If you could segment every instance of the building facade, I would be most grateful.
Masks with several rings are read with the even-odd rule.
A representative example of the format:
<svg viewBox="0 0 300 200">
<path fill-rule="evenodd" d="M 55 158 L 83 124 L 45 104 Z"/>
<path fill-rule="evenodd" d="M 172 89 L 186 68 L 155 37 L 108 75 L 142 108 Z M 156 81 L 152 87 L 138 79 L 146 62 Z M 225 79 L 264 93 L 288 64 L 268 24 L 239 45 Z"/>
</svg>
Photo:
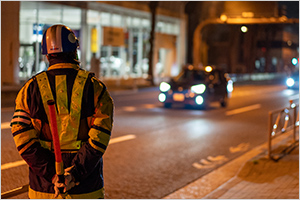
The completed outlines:
<svg viewBox="0 0 300 200">
<path fill-rule="evenodd" d="M 41 53 L 41 42 L 44 31 L 53 24 L 64 24 L 71 28 L 79 39 L 80 47 L 78 53 L 81 63 L 81 67 L 90 71 L 90 61 L 93 54 L 100 60 L 100 76 L 104 79 L 146 78 L 148 73 L 148 57 L 150 46 L 149 42 L 151 25 L 151 13 L 147 2 L 127 2 L 123 1 L 119 2 L 66 2 L 58 2 L 22 1 L 20 2 L 1 2 L 2 36 L 2 47 L 6 46 L 10 48 L 8 51 L 2 52 L 1 71 L 2 75 L 1 84 L 19 84 L 24 81 L 28 80 L 31 76 L 48 68 L 47 59 Z M 164 5 L 168 2 L 161 2 L 157 10 L 154 52 L 154 77 L 176 76 L 185 62 L 185 29 L 186 24 L 185 16 L 182 6 L 182 2 L 173 2 L 171 7 Z M 9 65 L 9 67 L 3 67 Z"/>
</svg>

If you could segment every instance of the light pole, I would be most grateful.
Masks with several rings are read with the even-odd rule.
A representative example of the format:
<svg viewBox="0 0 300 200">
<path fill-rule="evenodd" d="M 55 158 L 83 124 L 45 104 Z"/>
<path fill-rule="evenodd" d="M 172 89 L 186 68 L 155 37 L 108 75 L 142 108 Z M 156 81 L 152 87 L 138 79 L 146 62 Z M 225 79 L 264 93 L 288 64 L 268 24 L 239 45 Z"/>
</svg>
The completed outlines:
<svg viewBox="0 0 300 200">
<path fill-rule="evenodd" d="M 200 50 L 202 46 L 202 33 L 201 33 L 204 27 L 211 24 L 238 24 L 242 25 L 249 24 L 292 24 L 299 23 L 299 19 L 289 19 L 285 16 L 280 17 L 260 18 L 242 18 L 244 17 L 230 18 L 226 15 L 222 15 L 218 18 L 207 19 L 201 22 L 197 27 L 194 32 L 193 41 L 194 45 L 193 46 L 193 66 L 197 66 L 201 64 L 203 60 L 202 55 Z"/>
</svg>

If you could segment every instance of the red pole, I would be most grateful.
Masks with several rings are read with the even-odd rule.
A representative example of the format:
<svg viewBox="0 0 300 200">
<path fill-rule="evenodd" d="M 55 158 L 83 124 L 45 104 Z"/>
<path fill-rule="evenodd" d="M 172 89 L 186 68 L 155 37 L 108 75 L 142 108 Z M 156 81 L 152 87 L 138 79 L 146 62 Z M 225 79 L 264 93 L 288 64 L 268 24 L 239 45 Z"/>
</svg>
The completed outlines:
<svg viewBox="0 0 300 200">
<path fill-rule="evenodd" d="M 55 164 L 56 170 L 56 174 L 57 174 L 59 179 L 59 183 L 64 183 L 65 181 L 64 174 L 63 161 L 62 161 L 60 145 L 57 127 L 56 113 L 55 108 L 55 104 L 54 100 L 49 100 L 47 102 L 49 110 L 50 120 L 51 131 L 52 135 L 54 150 L 56 163 Z M 59 188 L 60 193 L 63 193 L 63 189 L 65 188 Z"/>
</svg>

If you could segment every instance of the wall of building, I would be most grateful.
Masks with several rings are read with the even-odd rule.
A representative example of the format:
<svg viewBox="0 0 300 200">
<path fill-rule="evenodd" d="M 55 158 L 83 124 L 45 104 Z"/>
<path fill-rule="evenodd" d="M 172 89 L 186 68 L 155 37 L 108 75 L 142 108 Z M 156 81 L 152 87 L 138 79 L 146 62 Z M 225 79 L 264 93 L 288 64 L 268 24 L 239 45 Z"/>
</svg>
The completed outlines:
<svg viewBox="0 0 300 200">
<path fill-rule="evenodd" d="M 8 1 L 2 1 L 1 4 L 1 85 L 12 85 L 19 84 L 18 77 L 19 68 L 18 64 L 19 46 L 19 12 L 20 2 L 16 1 L 12 2 Z"/>
</svg>

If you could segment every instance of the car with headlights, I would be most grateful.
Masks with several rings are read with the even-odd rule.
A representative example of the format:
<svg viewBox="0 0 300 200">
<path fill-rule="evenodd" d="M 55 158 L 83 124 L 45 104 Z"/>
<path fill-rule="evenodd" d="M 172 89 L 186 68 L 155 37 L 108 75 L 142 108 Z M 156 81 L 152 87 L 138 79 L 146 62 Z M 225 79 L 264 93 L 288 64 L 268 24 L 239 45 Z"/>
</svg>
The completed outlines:
<svg viewBox="0 0 300 200">
<path fill-rule="evenodd" d="M 286 83 L 287 87 L 290 89 L 299 89 L 299 72 L 298 70 L 294 72 L 287 78 Z"/>
<path fill-rule="evenodd" d="M 228 102 L 228 98 L 233 89 L 233 85 L 227 73 L 226 74 L 223 70 L 208 66 L 202 69 L 193 67 L 192 65 L 187 66 L 189 67 L 185 67 L 179 75 L 173 78 L 172 78 L 170 82 L 161 82 L 159 87 L 160 93 L 158 97 L 159 101 L 163 103 L 164 107 L 168 108 L 175 104 L 182 104 L 186 106 L 192 106 L 198 108 L 202 108 L 206 109 L 209 108 L 211 103 L 218 101 L 222 107 L 226 107 Z"/>
</svg>

